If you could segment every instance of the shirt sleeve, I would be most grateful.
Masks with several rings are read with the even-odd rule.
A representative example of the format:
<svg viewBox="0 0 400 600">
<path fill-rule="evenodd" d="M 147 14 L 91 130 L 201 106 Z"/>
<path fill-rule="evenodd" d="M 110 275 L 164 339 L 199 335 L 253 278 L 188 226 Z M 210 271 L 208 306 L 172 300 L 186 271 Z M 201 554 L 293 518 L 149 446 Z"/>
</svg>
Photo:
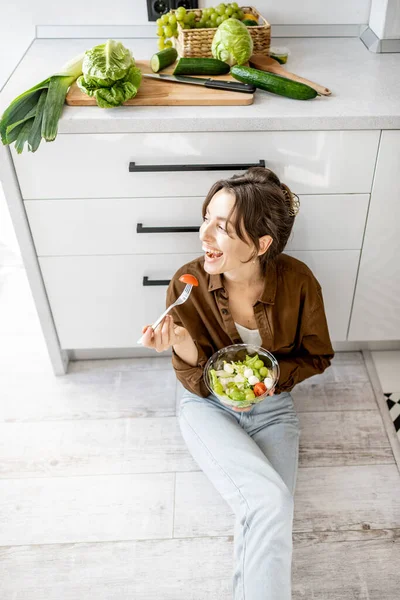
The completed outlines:
<svg viewBox="0 0 400 600">
<path fill-rule="evenodd" d="M 208 359 L 214 352 L 212 345 L 206 340 L 204 333 L 204 327 L 202 327 L 198 317 L 193 310 L 189 311 L 189 306 L 182 305 L 174 308 L 170 313 L 174 319 L 174 323 L 179 326 L 185 327 L 192 338 L 198 350 L 198 361 L 196 367 L 187 363 L 172 350 L 172 365 L 175 371 L 177 378 L 181 383 L 185 389 L 201 397 L 208 397 L 210 393 L 204 382 L 203 375 L 205 365 Z M 173 303 L 179 295 L 175 285 L 174 278 L 168 287 L 166 300 L 167 306 Z"/>
<path fill-rule="evenodd" d="M 300 325 L 300 334 L 301 344 L 295 355 L 283 356 L 276 355 L 280 368 L 280 377 L 274 393 L 290 392 L 296 384 L 314 375 L 321 373 L 329 366 L 334 355 L 334 351 L 331 344 L 322 295 L 321 288 L 315 279 L 316 291 L 309 292 L 309 297 L 305 299 L 303 315 Z M 306 309 L 311 304 L 313 308 Z"/>
</svg>

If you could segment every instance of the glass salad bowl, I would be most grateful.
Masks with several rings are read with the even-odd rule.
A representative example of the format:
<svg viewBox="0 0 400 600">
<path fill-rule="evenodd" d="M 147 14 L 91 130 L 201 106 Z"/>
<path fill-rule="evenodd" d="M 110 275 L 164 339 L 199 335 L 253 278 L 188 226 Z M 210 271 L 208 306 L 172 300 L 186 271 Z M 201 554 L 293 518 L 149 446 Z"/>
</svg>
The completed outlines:
<svg viewBox="0 0 400 600">
<path fill-rule="evenodd" d="M 204 368 L 204 380 L 208 390 L 224 403 L 236 407 L 247 407 L 260 402 L 268 397 L 268 392 L 275 387 L 280 375 L 279 365 L 275 357 L 269 352 L 261 347 L 242 343 L 231 345 L 221 349 L 211 356 Z"/>
</svg>

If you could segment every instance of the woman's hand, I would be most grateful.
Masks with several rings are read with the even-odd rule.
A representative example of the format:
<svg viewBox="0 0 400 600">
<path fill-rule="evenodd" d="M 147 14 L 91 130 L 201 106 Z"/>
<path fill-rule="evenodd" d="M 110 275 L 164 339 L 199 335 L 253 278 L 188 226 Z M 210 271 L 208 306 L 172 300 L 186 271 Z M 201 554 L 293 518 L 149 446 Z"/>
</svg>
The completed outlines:
<svg viewBox="0 0 400 600">
<path fill-rule="evenodd" d="M 247 412 L 251 411 L 254 405 L 250 406 L 251 407 L 239 408 L 240 407 L 237 408 L 227 404 L 221 401 L 221 403 L 233 410 L 233 411 L 238 412 Z M 269 397 L 274 395 L 275 387 L 268 392 Z"/>
<path fill-rule="evenodd" d="M 171 315 L 167 315 L 160 324 L 154 331 L 150 325 L 143 327 L 142 331 L 143 337 L 143 346 L 155 349 L 158 353 L 165 351 L 170 347 L 181 343 L 187 339 L 188 334 L 187 330 L 183 327 L 175 325 Z"/>
</svg>

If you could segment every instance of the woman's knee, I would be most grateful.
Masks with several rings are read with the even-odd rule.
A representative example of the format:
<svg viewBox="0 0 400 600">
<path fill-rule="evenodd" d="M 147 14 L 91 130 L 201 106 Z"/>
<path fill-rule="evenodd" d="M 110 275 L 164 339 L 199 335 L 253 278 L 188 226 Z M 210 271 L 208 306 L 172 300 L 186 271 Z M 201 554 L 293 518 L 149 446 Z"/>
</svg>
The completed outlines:
<svg viewBox="0 0 400 600">
<path fill-rule="evenodd" d="M 267 521 L 271 518 L 281 521 L 292 520 L 294 509 L 294 500 L 292 495 L 287 487 L 284 483 L 280 484 L 273 482 L 268 482 L 256 492 L 254 491 L 249 493 L 247 504 L 249 508 L 249 512 L 256 516 L 261 516 L 262 519 Z"/>
</svg>

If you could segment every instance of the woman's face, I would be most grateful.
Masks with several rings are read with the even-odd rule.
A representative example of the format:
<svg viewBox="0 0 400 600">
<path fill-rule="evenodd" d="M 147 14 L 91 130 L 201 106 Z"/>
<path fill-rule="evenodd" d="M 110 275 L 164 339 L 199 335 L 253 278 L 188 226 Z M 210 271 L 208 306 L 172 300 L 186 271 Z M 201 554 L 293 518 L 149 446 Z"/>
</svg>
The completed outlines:
<svg viewBox="0 0 400 600">
<path fill-rule="evenodd" d="M 204 221 L 200 229 L 200 238 L 205 255 L 204 269 L 210 274 L 219 274 L 234 271 L 235 275 L 248 273 L 255 265 L 251 262 L 246 264 L 254 250 L 254 246 L 246 234 L 248 244 L 238 238 L 232 224 L 227 225 L 226 220 L 235 203 L 235 198 L 232 193 L 222 188 L 212 198 L 208 206 Z M 265 244 L 266 240 L 261 242 L 260 253 Z M 271 236 L 264 236 L 261 240 L 267 238 L 272 242 Z"/>
</svg>

